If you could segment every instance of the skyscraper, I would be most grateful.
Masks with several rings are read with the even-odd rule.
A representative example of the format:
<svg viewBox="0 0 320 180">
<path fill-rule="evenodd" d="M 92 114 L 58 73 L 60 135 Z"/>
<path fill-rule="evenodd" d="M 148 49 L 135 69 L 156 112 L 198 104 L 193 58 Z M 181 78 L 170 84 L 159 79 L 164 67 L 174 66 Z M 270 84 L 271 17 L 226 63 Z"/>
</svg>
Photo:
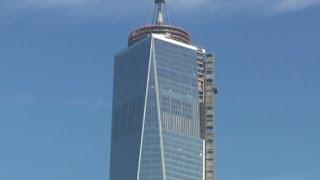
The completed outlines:
<svg viewBox="0 0 320 180">
<path fill-rule="evenodd" d="M 115 56 L 114 69 L 112 129 L 112 136 L 110 164 L 110 180 L 215 180 L 215 95 L 217 91 L 214 79 L 214 69 L 215 63 L 213 54 L 208 53 L 202 48 L 192 45 L 189 32 L 166 24 L 162 12 L 165 0 L 155 0 L 157 12 L 155 24 L 141 27 L 129 34 L 128 48 Z"/>
</svg>

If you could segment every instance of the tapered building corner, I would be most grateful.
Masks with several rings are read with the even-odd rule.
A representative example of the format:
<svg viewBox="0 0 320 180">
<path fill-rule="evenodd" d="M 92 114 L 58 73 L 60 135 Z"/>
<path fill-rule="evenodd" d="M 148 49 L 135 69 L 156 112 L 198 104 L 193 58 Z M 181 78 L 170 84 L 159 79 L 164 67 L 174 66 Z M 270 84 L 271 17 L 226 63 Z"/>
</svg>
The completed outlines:
<svg viewBox="0 0 320 180">
<path fill-rule="evenodd" d="M 173 26 L 167 25 L 163 11 L 165 4 L 165 0 L 155 0 L 156 11 L 154 24 L 141 27 L 130 33 L 127 48 L 115 56 L 114 68 L 112 127 L 112 133 L 110 163 L 110 180 L 215 180 L 215 140 L 215 96 L 217 92 L 215 80 L 215 61 L 214 54 L 208 53 L 203 49 L 192 44 L 191 37 L 187 31 Z"/>
</svg>

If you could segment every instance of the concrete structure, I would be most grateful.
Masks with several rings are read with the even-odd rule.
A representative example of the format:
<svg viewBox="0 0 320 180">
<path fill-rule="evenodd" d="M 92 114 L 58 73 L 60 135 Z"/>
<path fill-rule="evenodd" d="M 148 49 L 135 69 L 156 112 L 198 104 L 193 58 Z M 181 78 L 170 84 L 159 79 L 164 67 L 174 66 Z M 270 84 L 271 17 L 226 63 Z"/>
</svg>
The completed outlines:
<svg viewBox="0 0 320 180">
<path fill-rule="evenodd" d="M 162 11 L 165 0 L 156 0 L 156 21 L 154 25 L 145 26 L 130 33 L 128 43 L 128 48 L 115 56 L 112 126 L 112 137 L 110 171 L 110 180 L 215 180 L 215 95 L 217 91 L 214 79 L 214 70 L 215 62 L 213 54 L 208 53 L 202 48 L 192 45 L 190 34 L 184 30 L 165 24 Z"/>
</svg>

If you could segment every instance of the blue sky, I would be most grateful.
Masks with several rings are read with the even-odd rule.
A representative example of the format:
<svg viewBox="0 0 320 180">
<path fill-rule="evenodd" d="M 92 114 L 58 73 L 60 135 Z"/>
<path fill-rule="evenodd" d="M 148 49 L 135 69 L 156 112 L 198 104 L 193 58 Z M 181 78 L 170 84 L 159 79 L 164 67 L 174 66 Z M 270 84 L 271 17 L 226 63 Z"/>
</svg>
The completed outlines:
<svg viewBox="0 0 320 180">
<path fill-rule="evenodd" d="M 152 1 L 140 0 L 135 1 L 117 0 L 26 0 L 22 2 L 15 0 L 0 0 L 0 179 L 11 180 L 31 179 L 36 180 L 93 180 L 108 180 L 108 170 L 113 68 L 113 55 L 126 47 L 127 36 L 130 31 L 139 26 L 151 22 L 153 9 Z M 209 0 L 178 0 L 174 2 L 168 0 L 168 6 L 171 22 L 192 32 L 193 42 L 215 52 L 217 60 L 217 80 L 220 90 L 217 103 L 217 171 L 219 180 L 320 180 L 320 146 L 319 142 L 320 110 L 320 45 L 320 0 L 239 0 L 235 1 Z"/>
</svg>

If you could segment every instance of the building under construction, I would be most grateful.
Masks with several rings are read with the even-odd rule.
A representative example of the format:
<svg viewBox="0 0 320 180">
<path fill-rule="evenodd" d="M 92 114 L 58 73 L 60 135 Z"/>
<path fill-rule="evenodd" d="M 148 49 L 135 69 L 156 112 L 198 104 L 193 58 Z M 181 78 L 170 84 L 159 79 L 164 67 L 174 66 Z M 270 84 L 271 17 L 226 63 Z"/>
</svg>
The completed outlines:
<svg viewBox="0 0 320 180">
<path fill-rule="evenodd" d="M 192 44 L 191 35 L 183 29 L 170 25 L 165 19 L 164 13 L 166 5 L 165 0 L 155 0 L 156 12 L 153 25 L 146 25 L 133 31 L 129 35 L 127 48 L 115 56 L 114 67 L 114 83 L 112 121 L 112 135 L 110 169 L 110 180 L 127 180 L 131 179 L 144 180 L 215 180 L 215 156 L 216 152 L 215 145 L 215 96 L 218 92 L 215 81 L 215 59 L 213 53 L 207 53 L 205 49 Z"/>
</svg>

